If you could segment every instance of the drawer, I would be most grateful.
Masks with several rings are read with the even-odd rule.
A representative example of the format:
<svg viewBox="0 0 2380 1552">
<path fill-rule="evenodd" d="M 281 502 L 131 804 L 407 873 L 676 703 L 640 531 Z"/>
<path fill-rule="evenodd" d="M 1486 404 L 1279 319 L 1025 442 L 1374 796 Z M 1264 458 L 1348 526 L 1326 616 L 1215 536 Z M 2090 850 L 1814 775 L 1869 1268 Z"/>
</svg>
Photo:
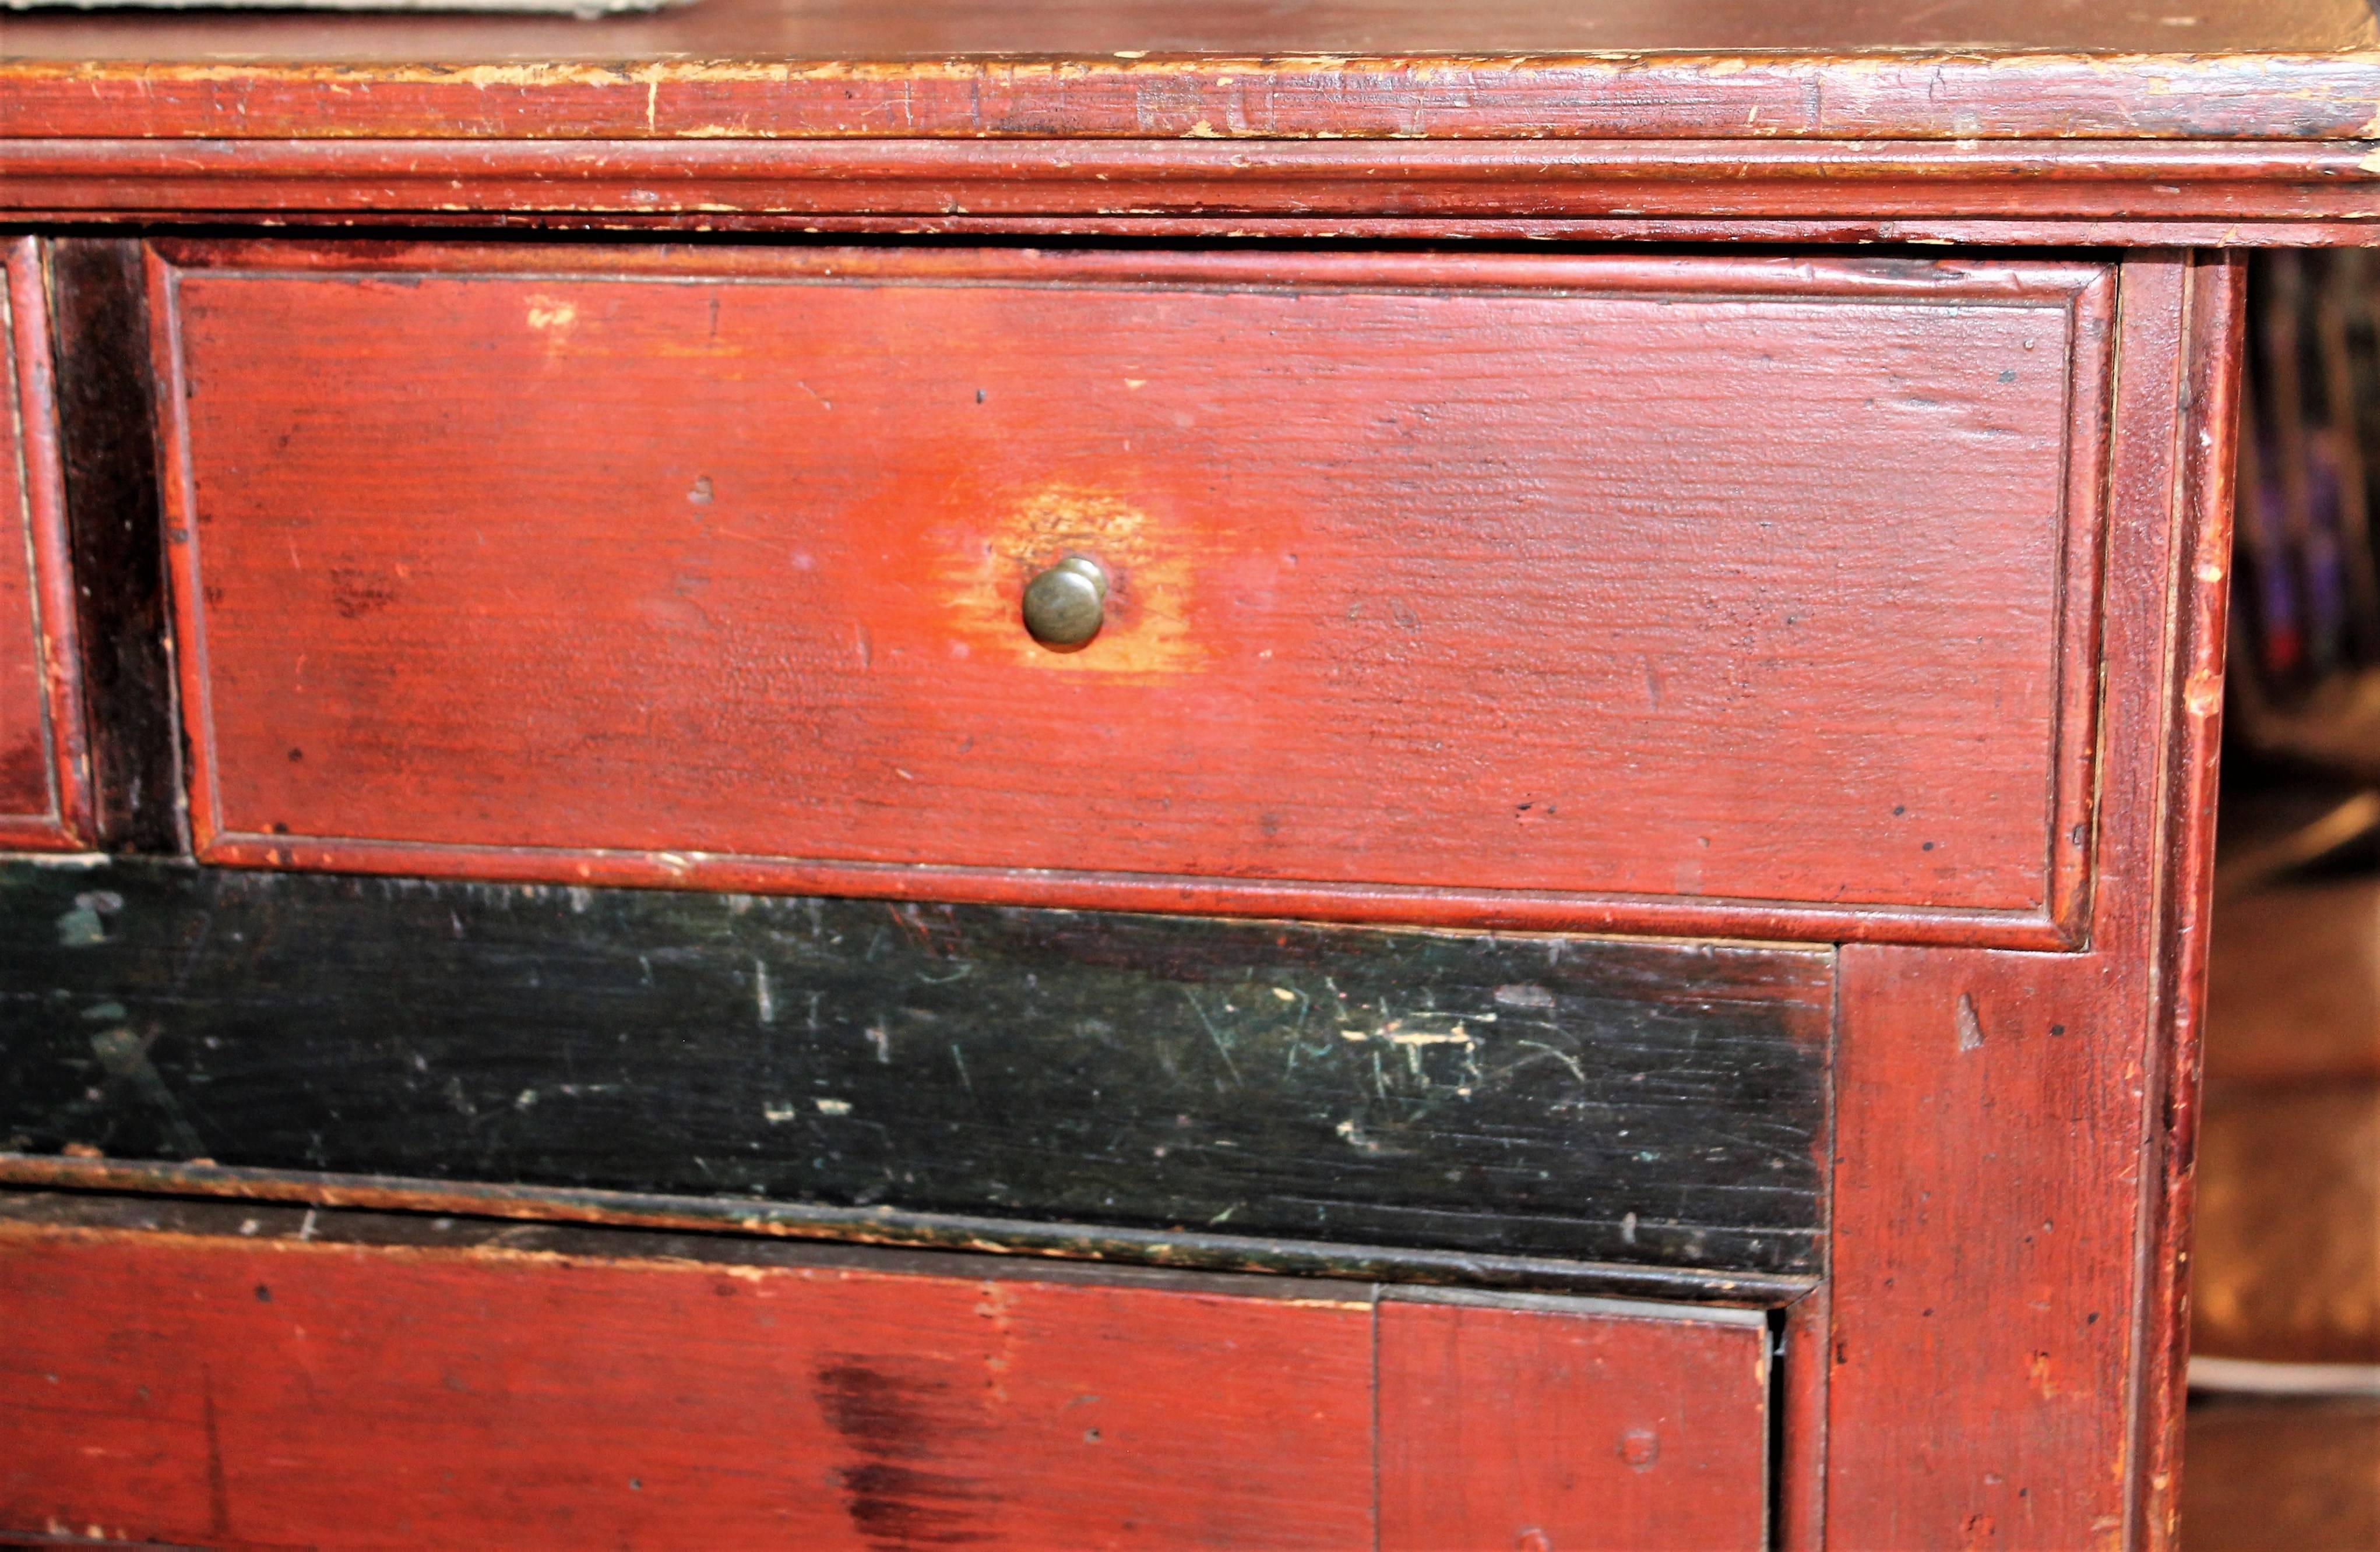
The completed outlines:
<svg viewBox="0 0 2380 1552">
<path fill-rule="evenodd" d="M 1766 1545 L 1768 1336 L 1757 1313 L 1551 1298 L 1427 1302 L 1365 1284 L 1010 1267 L 980 1257 L 801 1249 L 714 1238 L 542 1229 L 281 1208 L 22 1197 L 0 1200 L 0 1530 L 42 1532 L 63 1515 L 117 1540 L 209 1545 L 690 1545 L 1343 1547 L 1550 1546 L 1613 1552 L 1752 1552 Z"/>
<path fill-rule="evenodd" d="M 0 1049 L 0 1148 L 484 1186 L 530 1210 L 589 1192 L 660 1197 L 666 1212 L 782 1220 L 803 1231 L 948 1243 L 1091 1243 L 1120 1258 L 1482 1272 L 1480 1257 L 1595 1262 L 1641 1286 L 1670 1277 L 1806 1278 L 1823 1269 L 1833 954 L 1822 950 L 1439 932 L 978 906 L 423 882 L 117 864 L 90 870 L 0 867 L 0 958 L 26 988 Z"/>
<path fill-rule="evenodd" d="M 169 243 L 154 266 L 178 487 L 170 500 L 195 820 L 205 858 L 255 865 L 1560 928 L 1658 928 L 2052 944 L 2070 938 L 2086 877 L 2108 272 L 2091 264 L 1755 260 Z M 1095 562 L 1108 588 L 1099 634 L 1077 650 L 1041 646 L 1019 617 L 1027 584 L 1070 556 Z"/>
<path fill-rule="evenodd" d="M 29 238 L 0 240 L 0 849 L 77 849 L 90 843 L 82 727 L 75 686 L 74 628 L 46 315 L 35 248 Z"/>
</svg>

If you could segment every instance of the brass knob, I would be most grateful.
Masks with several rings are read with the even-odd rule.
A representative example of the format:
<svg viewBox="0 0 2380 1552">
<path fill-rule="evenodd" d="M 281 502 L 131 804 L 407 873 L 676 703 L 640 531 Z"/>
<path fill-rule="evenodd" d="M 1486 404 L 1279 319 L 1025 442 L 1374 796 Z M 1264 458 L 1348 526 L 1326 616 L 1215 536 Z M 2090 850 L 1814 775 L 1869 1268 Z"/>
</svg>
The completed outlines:
<svg viewBox="0 0 2380 1552">
<path fill-rule="evenodd" d="M 1107 576 L 1096 562 L 1083 556 L 1069 556 L 1033 578 L 1024 592 L 1023 617 L 1026 629 L 1038 643 L 1055 649 L 1080 649 L 1100 631 L 1108 588 Z"/>
</svg>

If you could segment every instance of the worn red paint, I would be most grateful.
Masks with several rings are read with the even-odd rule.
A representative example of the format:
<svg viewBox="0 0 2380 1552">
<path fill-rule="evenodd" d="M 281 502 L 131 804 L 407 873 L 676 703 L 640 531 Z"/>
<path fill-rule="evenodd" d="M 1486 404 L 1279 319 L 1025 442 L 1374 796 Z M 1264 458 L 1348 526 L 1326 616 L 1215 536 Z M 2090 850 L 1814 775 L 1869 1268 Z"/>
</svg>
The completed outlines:
<svg viewBox="0 0 2380 1552">
<path fill-rule="evenodd" d="M 1556 926 L 1645 900 L 1708 913 L 1801 909 L 1828 932 L 1860 911 L 1959 915 L 1971 938 L 2058 942 L 2082 898 L 2106 272 L 2091 266 L 1782 265 L 1727 261 L 797 254 L 573 256 L 468 249 L 355 254 L 283 246 L 176 251 L 163 275 L 176 421 L 179 631 L 200 855 L 216 860 L 584 880 L 636 865 L 664 879 L 719 864 L 868 894 L 930 887 L 946 896 L 1088 903 L 1081 875 L 1269 888 L 1257 908 L 1360 915 L 1369 891 L 1509 891 L 1502 914 Z M 1017 596 L 1034 571 L 1079 551 L 1111 573 L 1108 626 L 1086 650 L 1053 654 L 1020 628 Z"/>
<path fill-rule="evenodd" d="M 1378 1545 L 1427 1552 L 1450 1546 L 1461 1505 L 1477 1505 L 1476 1529 L 1520 1512 L 1560 1547 L 1757 1548 L 1766 1434 L 1758 1319 L 1600 1303 L 1537 1300 L 1527 1311 L 1375 1302 L 1365 1286 L 1122 1273 L 1115 1279 L 963 1273 L 964 1258 L 802 1254 L 583 1231 L 566 1254 L 512 1250 L 482 1230 L 467 1249 L 359 1241 L 351 1220 L 272 1209 L 211 1208 L 160 1228 L 95 1226 L 88 1205 L 60 1221 L 0 1223 L 0 1529 L 99 1526 L 115 1538 L 214 1545 L 782 1544 L 819 1546 L 1355 1546 L 1375 1545 L 1375 1490 L 1386 1497 Z"/>
<path fill-rule="evenodd" d="M 1715 1 L 1687 6 L 1490 0 L 1466 7 L 1424 7 L 1395 0 L 1185 11 L 1162 0 L 1007 8 L 710 0 L 702 6 L 585 30 L 552 18 L 322 30 L 278 18 L 226 18 L 111 33 L 38 15 L 10 20 L 11 65 L 0 70 L 0 133 L 45 135 L 506 137 L 1160 137 L 1187 139 L 1438 139 L 1888 138 L 2088 139 L 2167 137 L 2350 139 L 2365 134 L 2380 96 L 2370 14 L 2351 0 L 2201 6 L 2186 30 L 2129 7 L 2081 7 L 2058 0 L 1980 0 L 1925 9 Z"/>
</svg>

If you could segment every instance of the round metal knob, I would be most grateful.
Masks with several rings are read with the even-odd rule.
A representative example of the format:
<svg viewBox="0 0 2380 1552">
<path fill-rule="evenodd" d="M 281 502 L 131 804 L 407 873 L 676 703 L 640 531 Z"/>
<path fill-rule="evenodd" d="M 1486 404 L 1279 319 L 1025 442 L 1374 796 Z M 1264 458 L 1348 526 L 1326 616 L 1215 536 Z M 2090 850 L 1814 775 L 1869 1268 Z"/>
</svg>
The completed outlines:
<svg viewBox="0 0 2380 1552">
<path fill-rule="evenodd" d="M 1055 649 L 1075 649 L 1088 643 L 1100 630 L 1108 590 L 1107 576 L 1099 564 L 1087 557 L 1070 556 L 1035 576 L 1024 590 L 1023 617 L 1026 629 L 1038 643 Z"/>
</svg>

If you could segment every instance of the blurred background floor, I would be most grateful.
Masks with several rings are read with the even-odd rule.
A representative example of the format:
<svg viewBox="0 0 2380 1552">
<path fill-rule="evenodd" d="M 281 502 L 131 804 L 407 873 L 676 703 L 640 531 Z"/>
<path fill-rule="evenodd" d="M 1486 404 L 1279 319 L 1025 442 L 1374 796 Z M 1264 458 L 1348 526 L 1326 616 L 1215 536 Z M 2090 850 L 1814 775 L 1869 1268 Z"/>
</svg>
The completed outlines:
<svg viewBox="0 0 2380 1552">
<path fill-rule="evenodd" d="M 2184 1453 L 2183 1540 L 2190 1552 L 2373 1552 L 2380 1547 L 2380 1395 L 2357 1395 L 2380 1376 L 2380 826 L 2320 860 L 2263 878 L 2233 867 L 2218 902 L 2210 967 L 2195 1256 L 2193 1345 L 2195 1390 Z M 2301 781 L 2233 800 L 2234 855 L 2246 855 L 2300 815 L 2310 784 Z M 2314 1394 L 2272 1393 L 2303 1386 Z"/>
<path fill-rule="evenodd" d="M 2242 781 L 2224 817 L 2233 839 L 2221 869 L 2209 976 L 2193 1291 L 2193 1396 L 2184 1455 L 2183 1540 L 2190 1552 L 2380 1552 L 2380 802 L 2296 773 Z M 2315 843 L 2289 842 L 2328 819 L 2328 839 L 2355 838 L 2292 867 Z M 2337 818 L 2370 810 L 2360 833 Z"/>
</svg>

